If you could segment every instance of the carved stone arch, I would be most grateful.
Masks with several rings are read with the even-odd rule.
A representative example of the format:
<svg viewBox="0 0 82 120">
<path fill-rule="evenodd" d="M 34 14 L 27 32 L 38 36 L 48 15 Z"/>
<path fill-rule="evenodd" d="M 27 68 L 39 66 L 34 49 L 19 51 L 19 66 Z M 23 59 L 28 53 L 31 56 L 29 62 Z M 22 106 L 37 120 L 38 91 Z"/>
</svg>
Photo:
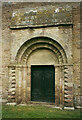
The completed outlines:
<svg viewBox="0 0 82 120">
<path fill-rule="evenodd" d="M 52 45 L 53 44 L 46 43 L 42 44 L 44 43 L 37 43 L 35 44 L 34 44 L 26 49 L 26 50 L 22 56 L 21 59 L 22 64 L 26 64 L 27 60 L 28 59 L 30 54 L 37 49 L 41 48 L 48 49 L 54 52 L 58 59 L 59 64 L 60 63 L 63 63 L 63 60 L 62 55 L 59 50 Z"/>
<path fill-rule="evenodd" d="M 56 41 L 52 39 L 47 37 L 41 37 L 43 36 L 39 37 L 36 37 L 31 39 L 27 41 L 22 45 L 18 51 L 16 58 L 16 62 L 18 63 L 22 63 L 21 62 L 22 55 L 23 57 L 26 52 L 27 50 L 28 52 L 29 47 L 31 51 L 32 50 L 32 46 L 35 44 L 41 43 L 46 44 L 44 43 L 49 44 L 48 48 L 50 45 L 54 46 L 54 48 L 53 52 L 56 48 L 58 52 L 55 54 L 59 54 L 59 58 L 63 57 L 61 58 L 63 59 L 62 63 L 67 63 L 67 57 L 65 51 L 61 45 Z M 60 54 L 61 54 L 61 55 L 60 56 Z"/>
</svg>

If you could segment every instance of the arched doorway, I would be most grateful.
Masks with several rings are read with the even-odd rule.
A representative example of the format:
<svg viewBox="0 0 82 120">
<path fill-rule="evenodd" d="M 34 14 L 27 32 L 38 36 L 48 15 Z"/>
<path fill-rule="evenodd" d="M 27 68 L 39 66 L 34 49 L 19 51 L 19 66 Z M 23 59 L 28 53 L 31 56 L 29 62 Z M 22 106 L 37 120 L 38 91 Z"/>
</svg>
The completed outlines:
<svg viewBox="0 0 82 120">
<path fill-rule="evenodd" d="M 61 45 L 59 43 L 52 39 L 47 37 L 36 37 L 27 41 L 22 45 L 18 51 L 16 58 L 15 65 L 14 64 L 13 68 L 15 71 L 15 79 L 14 79 L 16 84 L 15 84 L 14 88 L 16 93 L 14 96 L 15 99 L 13 100 L 16 101 L 18 103 L 27 103 L 27 102 L 32 100 L 32 86 L 31 81 L 32 83 L 31 77 L 32 79 L 32 73 L 31 69 L 33 65 L 35 66 L 40 65 L 38 66 L 42 66 L 44 65 L 49 67 L 50 66 L 54 66 L 55 70 L 54 69 L 54 74 L 55 78 L 53 84 L 55 83 L 54 87 L 53 88 L 55 89 L 54 96 L 55 100 L 52 101 L 54 101 L 56 105 L 64 105 L 65 101 L 64 94 L 68 92 L 68 97 L 69 95 L 68 89 L 66 92 L 65 86 L 65 82 L 67 86 L 68 80 L 67 82 L 68 78 L 67 76 L 69 67 L 71 69 L 67 64 L 67 57 L 65 51 Z M 48 74 L 45 73 L 47 77 Z M 11 98 L 10 101 L 12 101 Z M 66 99 L 67 101 L 67 98 Z"/>
<path fill-rule="evenodd" d="M 20 98 L 21 92 L 18 93 L 18 92 L 17 92 L 17 100 L 19 104 L 22 101 L 23 102 L 31 101 L 33 99 L 31 98 L 32 96 L 31 96 L 31 93 L 32 91 L 31 91 L 31 86 L 32 84 L 31 84 L 31 67 L 32 65 L 52 65 L 55 66 L 55 72 L 54 75 L 55 75 L 55 81 L 54 82 L 55 83 L 55 87 L 54 86 L 55 90 L 54 91 L 55 91 L 55 100 L 52 100 L 55 101 L 56 104 L 60 104 L 61 101 L 60 101 L 60 96 L 58 96 L 58 91 L 60 92 L 60 79 L 63 77 L 64 77 L 63 72 L 62 72 L 62 75 L 61 72 L 62 70 L 61 70 L 62 68 L 61 67 L 62 64 L 67 63 L 67 58 L 66 58 L 66 55 L 64 50 L 60 44 L 56 42 L 56 41 L 46 37 L 37 37 L 37 38 L 33 38 L 33 39 L 29 40 L 27 42 L 23 44 L 23 46 L 19 49 L 18 54 L 17 54 L 16 61 L 17 61 L 17 64 L 25 65 L 25 66 L 28 66 L 26 67 L 26 70 L 25 70 L 26 72 L 23 75 L 26 73 L 27 75 L 23 76 L 23 79 L 26 79 L 26 81 L 25 81 L 26 84 L 24 89 L 24 86 L 23 86 L 24 84 L 23 83 L 24 83 L 24 80 L 21 79 L 21 80 L 18 80 L 17 82 L 19 81 L 18 85 L 17 85 L 17 90 L 16 91 L 20 91 L 22 86 L 22 95 L 23 95 L 23 97 L 22 96 Z M 20 77 L 20 74 L 22 75 L 22 72 L 21 73 L 19 69 L 21 69 L 21 71 L 22 71 L 22 68 L 17 68 L 17 71 L 19 71 L 19 73 L 18 73 L 19 75 L 17 75 L 17 77 L 19 76 Z M 20 87 L 18 87 L 19 85 L 20 84 Z M 57 84 L 59 84 L 58 86 Z M 63 96 L 63 93 L 62 96 Z M 22 78 L 22 76 L 21 77 Z M 25 69 L 25 68 L 24 68 Z M 20 78 L 19 78 L 20 79 Z M 20 83 L 21 83 L 21 84 Z M 59 86 L 59 87 L 58 87 Z"/>
</svg>

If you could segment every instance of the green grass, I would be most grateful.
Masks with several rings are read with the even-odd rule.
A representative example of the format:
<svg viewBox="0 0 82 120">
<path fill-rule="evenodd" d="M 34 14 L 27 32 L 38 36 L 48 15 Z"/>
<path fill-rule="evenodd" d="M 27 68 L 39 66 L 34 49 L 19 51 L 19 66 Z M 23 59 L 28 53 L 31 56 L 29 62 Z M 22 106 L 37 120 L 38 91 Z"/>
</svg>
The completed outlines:
<svg viewBox="0 0 82 120">
<path fill-rule="evenodd" d="M 40 106 L 5 106 L 5 104 L 2 108 L 2 118 L 80 118 L 80 110 L 61 110 L 54 108 L 49 108 L 44 106 L 38 105 Z"/>
</svg>

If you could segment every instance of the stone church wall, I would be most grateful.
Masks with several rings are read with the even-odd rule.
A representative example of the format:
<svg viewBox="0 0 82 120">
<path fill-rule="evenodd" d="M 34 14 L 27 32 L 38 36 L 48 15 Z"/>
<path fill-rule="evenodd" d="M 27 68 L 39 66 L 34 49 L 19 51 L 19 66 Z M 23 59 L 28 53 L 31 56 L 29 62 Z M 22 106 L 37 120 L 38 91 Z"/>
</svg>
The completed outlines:
<svg viewBox="0 0 82 120">
<path fill-rule="evenodd" d="M 80 106 L 80 68 L 80 3 L 54 3 L 54 4 L 61 7 L 63 4 L 63 6 L 67 4 L 72 7 L 72 20 L 73 25 L 60 25 L 44 27 L 35 28 L 19 29 L 10 29 L 12 20 L 12 15 L 14 10 L 19 10 L 23 8 L 23 9 L 27 7 L 36 7 L 37 5 L 41 7 L 49 5 L 53 5 L 53 4 L 53 3 L 46 3 L 47 4 L 41 3 L 28 3 L 30 4 L 22 3 L 15 3 L 11 4 L 3 3 L 2 10 L 2 75 L 3 93 L 3 101 L 7 102 L 8 98 L 9 80 L 9 73 L 8 66 L 13 65 L 16 58 L 17 53 L 19 49 L 24 43 L 30 39 L 38 37 L 47 37 L 52 39 L 56 41 L 63 47 L 65 51 L 67 56 L 68 64 L 72 65 L 73 69 L 73 71 L 69 67 L 68 70 L 69 71 L 73 72 L 72 77 L 73 78 L 71 81 L 71 74 L 69 75 L 69 84 L 72 84 L 73 96 L 73 106 L 76 107 Z M 64 104 L 62 99 L 61 90 L 60 93 L 61 104 Z M 57 75 L 57 80 L 58 78 L 58 73 Z M 63 92 L 62 94 L 64 94 L 64 90 Z M 57 104 L 59 103 L 57 100 Z M 63 82 L 62 84 L 64 84 Z M 58 89 L 60 89 L 59 87 Z M 57 70 L 58 72 L 58 69 Z"/>
</svg>

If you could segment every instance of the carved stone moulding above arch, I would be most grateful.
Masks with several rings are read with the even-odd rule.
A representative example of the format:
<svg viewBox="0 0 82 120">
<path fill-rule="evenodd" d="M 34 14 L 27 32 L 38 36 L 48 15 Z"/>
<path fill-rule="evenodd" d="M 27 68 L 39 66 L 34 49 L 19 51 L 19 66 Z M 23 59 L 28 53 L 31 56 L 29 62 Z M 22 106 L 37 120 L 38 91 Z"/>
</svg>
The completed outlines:
<svg viewBox="0 0 82 120">
<path fill-rule="evenodd" d="M 18 51 L 16 58 L 16 62 L 21 64 L 25 64 L 30 54 L 35 50 L 40 48 L 49 49 L 54 52 L 57 56 L 60 64 L 62 63 L 63 64 L 67 63 L 67 57 L 64 49 L 63 48 L 59 43 L 52 39 L 47 37 L 36 37 L 34 38 L 33 38 L 29 40 L 22 45 Z"/>
</svg>

